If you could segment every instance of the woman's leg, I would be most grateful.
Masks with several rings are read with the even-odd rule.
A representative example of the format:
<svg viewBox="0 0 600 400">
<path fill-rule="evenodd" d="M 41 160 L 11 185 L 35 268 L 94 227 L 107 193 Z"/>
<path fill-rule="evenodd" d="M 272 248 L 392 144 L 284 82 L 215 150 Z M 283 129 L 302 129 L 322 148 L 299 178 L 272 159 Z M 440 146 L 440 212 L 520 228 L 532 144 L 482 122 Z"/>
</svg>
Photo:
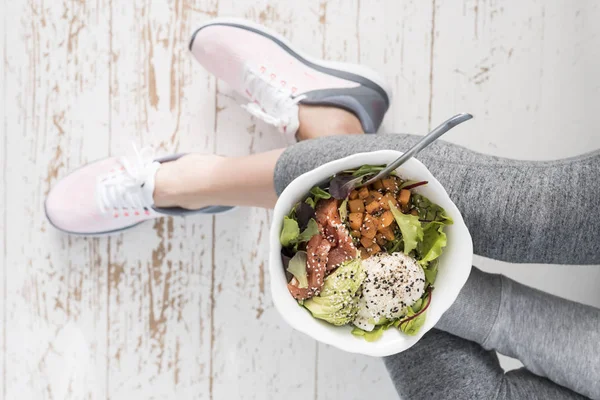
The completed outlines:
<svg viewBox="0 0 600 400">
<path fill-rule="evenodd" d="M 226 157 L 193 153 L 186 155 L 175 161 L 163 164 L 157 171 L 155 179 L 154 202 L 157 207 L 181 207 L 189 209 L 198 209 L 213 204 L 217 204 L 225 206 L 251 206 L 273 208 L 277 198 L 273 185 L 273 172 L 275 164 L 284 149 L 278 149 L 259 154 L 240 157 Z"/>
<path fill-rule="evenodd" d="M 477 343 L 487 350 L 495 350 L 503 354 L 519 359 L 529 371 L 591 398 L 600 398 L 600 309 L 595 308 L 570 301 L 528 287 L 501 275 L 485 273 L 474 267 L 470 276 L 455 302 L 439 321 L 435 328 Z"/>
<path fill-rule="evenodd" d="M 537 400 L 547 400 L 584 399 L 584 397 L 547 379 L 535 375 L 524 369 L 504 373 L 494 352 L 485 350 L 477 344 L 437 330 L 432 330 L 407 351 L 384 359 L 387 368 L 401 398 L 413 400 L 445 399 L 454 400 L 472 399 L 499 400 Z"/>
<path fill-rule="evenodd" d="M 593 182 L 600 174 L 600 151 L 570 159 L 551 162 L 518 161 L 483 155 L 439 140 L 419 156 L 445 188 L 462 213 L 469 230 L 473 232 L 474 252 L 482 256 L 512 262 L 572 264 L 600 264 L 600 252 L 596 249 L 600 230 L 600 187 Z M 189 155 L 161 166 L 156 175 L 155 201 L 157 206 L 179 205 L 188 208 L 198 208 L 206 204 L 239 205 L 273 207 L 278 194 L 296 177 L 326 162 L 359 152 L 386 149 L 406 150 L 420 138 L 409 135 L 346 135 L 341 138 L 337 136 L 301 142 L 285 150 L 279 150 L 238 158 L 228 158 L 210 155 Z M 355 133 L 358 129 L 352 116 L 331 118 L 339 109 L 320 108 L 322 112 L 321 119 L 337 129 L 336 134 Z M 320 134 L 312 129 L 302 130 L 302 117 L 299 139 L 313 137 Z M 313 118 L 306 118 L 306 126 Z"/>
<path fill-rule="evenodd" d="M 583 156 L 559 161 L 545 162 L 518 161 L 484 155 L 438 140 L 417 156 L 441 183 L 460 210 L 472 235 L 476 254 L 504 261 L 521 263 L 600 264 L 600 252 L 597 248 L 600 229 L 600 186 L 595 183 L 600 175 L 600 150 Z M 331 137 L 299 143 L 287 149 L 279 159 L 275 171 L 275 186 L 278 194 L 296 177 L 324 163 L 360 152 L 388 149 L 404 151 L 419 140 L 419 136 L 396 135 L 359 135 L 341 138 Z"/>
<path fill-rule="evenodd" d="M 469 229 L 473 234 L 474 250 L 476 254 L 508 262 L 574 264 L 600 264 L 600 252 L 596 249 L 600 230 L 600 187 L 593 182 L 600 174 L 600 151 L 570 159 L 551 162 L 518 161 L 483 155 L 439 140 L 418 156 L 443 185 L 460 210 Z M 296 177 L 326 162 L 359 152 L 386 149 L 405 150 L 418 140 L 419 136 L 403 135 L 346 135 L 361 129 L 352 115 L 335 117 L 342 110 L 319 107 L 321 113 L 302 119 L 298 136 L 302 139 L 321 135 L 310 123 L 315 118 L 326 122 L 336 134 L 344 134 L 343 139 L 336 136 L 301 142 L 287 149 L 236 158 L 192 154 L 162 165 L 156 176 L 155 202 L 157 206 L 179 205 L 188 208 L 197 208 L 209 204 L 273 207 L 278 194 Z"/>
<path fill-rule="evenodd" d="M 198 209 L 213 204 L 228 206 L 251 206 L 273 208 L 278 198 L 272 181 L 276 163 L 284 149 L 277 149 L 272 151 L 241 157 L 225 157 L 214 155 L 191 153 L 171 162 L 162 164 L 156 173 L 155 179 L 154 202 L 157 207 L 181 207 L 189 209 Z M 300 105 L 299 110 L 299 126 L 296 137 L 301 141 L 325 136 L 363 134 L 360 121 L 351 113 L 342 109 L 333 107 Z"/>
</svg>

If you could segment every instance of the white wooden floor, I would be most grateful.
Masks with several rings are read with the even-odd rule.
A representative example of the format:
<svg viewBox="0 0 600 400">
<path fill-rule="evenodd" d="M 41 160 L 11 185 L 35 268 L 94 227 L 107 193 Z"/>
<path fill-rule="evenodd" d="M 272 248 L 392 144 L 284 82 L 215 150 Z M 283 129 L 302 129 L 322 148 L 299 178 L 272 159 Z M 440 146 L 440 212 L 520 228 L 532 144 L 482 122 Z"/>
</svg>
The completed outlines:
<svg viewBox="0 0 600 400">
<path fill-rule="evenodd" d="M 395 99 L 384 125 L 384 131 L 421 133 L 456 112 L 469 111 L 477 118 L 452 132 L 448 139 L 480 151 L 519 158 L 546 159 L 569 156 L 600 147 L 600 75 L 600 8 L 597 0 L 557 1 L 330 0 L 277 1 L 213 0 L 0 0 L 1 92 L 0 195 L 0 399 L 11 399 L 326 399 L 397 398 L 380 360 L 343 354 L 292 331 L 281 321 L 271 302 L 267 272 L 267 236 L 270 212 L 258 209 L 240 209 L 226 216 L 157 220 L 115 237 L 95 239 L 68 237 L 54 231 L 44 219 L 43 200 L 50 187 L 67 172 L 91 160 L 128 151 L 131 140 L 139 145 L 157 144 L 164 152 L 197 151 L 244 154 L 281 146 L 281 139 L 268 127 L 251 119 L 236 105 L 229 90 L 198 66 L 187 51 L 187 39 L 196 26 L 215 16 L 243 16 L 275 28 L 309 53 L 329 59 L 362 62 L 382 72 L 395 89 Z M 600 305 L 600 268 L 554 268 L 543 274 L 540 266 L 513 267 L 482 260 L 486 269 L 506 269 L 512 275 L 580 301 Z"/>
</svg>

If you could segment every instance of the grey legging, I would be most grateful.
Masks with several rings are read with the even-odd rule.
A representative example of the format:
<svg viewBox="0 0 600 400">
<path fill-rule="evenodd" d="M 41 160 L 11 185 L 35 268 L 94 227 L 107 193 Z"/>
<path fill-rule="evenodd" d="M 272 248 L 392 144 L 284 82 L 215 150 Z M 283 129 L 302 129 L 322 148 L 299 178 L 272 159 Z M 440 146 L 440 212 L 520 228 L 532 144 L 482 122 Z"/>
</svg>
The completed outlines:
<svg viewBox="0 0 600 400">
<path fill-rule="evenodd" d="M 544 293 L 520 284 L 501 275 L 489 274 L 474 268 L 457 300 L 433 330 L 408 351 L 386 358 L 385 363 L 400 395 L 406 400 L 431 399 L 578 399 L 588 397 L 600 400 L 600 310 Z M 526 263 L 600 264 L 600 187 L 597 180 L 600 176 L 600 152 L 554 162 L 523 162 L 483 155 L 452 144 L 436 142 L 419 156 L 446 189 L 460 210 L 472 235 L 476 254 L 509 262 Z M 299 143 L 287 149 L 277 162 L 274 179 L 278 194 L 297 176 L 326 162 L 359 152 L 387 149 L 407 150 L 419 137 L 406 135 L 352 135 L 331 137 Z M 504 373 L 493 350 L 520 359 L 525 368 Z"/>
</svg>

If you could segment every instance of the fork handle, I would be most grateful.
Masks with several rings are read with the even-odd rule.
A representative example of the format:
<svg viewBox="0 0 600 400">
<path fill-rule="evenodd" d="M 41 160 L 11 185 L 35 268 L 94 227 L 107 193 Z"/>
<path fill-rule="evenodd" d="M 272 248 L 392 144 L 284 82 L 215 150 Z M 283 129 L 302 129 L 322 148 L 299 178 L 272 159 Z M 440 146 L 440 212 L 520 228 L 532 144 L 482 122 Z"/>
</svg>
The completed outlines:
<svg viewBox="0 0 600 400">
<path fill-rule="evenodd" d="M 444 122 L 434 129 L 411 148 L 377 174 L 359 186 L 362 187 L 370 184 L 388 175 L 409 159 L 413 157 L 430 144 L 448 131 L 461 123 L 473 118 L 472 114 L 462 113 L 454 116 Z"/>
</svg>

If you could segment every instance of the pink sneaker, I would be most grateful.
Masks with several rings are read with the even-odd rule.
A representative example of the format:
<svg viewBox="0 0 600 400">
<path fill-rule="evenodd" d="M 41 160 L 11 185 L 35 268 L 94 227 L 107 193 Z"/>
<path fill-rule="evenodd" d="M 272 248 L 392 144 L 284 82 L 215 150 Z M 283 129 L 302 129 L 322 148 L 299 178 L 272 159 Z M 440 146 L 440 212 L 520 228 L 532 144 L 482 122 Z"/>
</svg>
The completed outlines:
<svg viewBox="0 0 600 400">
<path fill-rule="evenodd" d="M 100 235 L 118 232 L 136 225 L 147 220 L 169 215 L 177 215 L 182 216 L 194 213 L 216 213 L 228 210 L 232 207 L 211 206 L 196 210 L 188 210 L 181 208 L 158 208 L 153 206 L 154 178 L 161 163 L 178 159 L 182 154 L 156 159 L 152 148 L 145 148 L 135 154 L 134 159 L 112 157 L 90 163 L 74 171 L 59 181 L 51 190 L 45 201 L 45 212 L 50 223 L 56 228 L 67 233 L 83 235 Z"/>
<path fill-rule="evenodd" d="M 255 116 L 276 127 L 284 134 L 294 136 L 298 128 L 298 104 L 324 105 L 340 107 L 354 113 L 360 121 L 365 132 L 372 133 L 377 131 L 389 106 L 391 95 L 382 78 L 371 70 L 359 65 L 326 61 L 312 58 L 297 51 L 280 35 L 262 26 L 244 20 L 228 19 L 216 19 L 200 27 L 193 35 L 189 47 L 196 59 L 209 71 L 248 99 L 249 103 L 243 107 Z"/>
</svg>

